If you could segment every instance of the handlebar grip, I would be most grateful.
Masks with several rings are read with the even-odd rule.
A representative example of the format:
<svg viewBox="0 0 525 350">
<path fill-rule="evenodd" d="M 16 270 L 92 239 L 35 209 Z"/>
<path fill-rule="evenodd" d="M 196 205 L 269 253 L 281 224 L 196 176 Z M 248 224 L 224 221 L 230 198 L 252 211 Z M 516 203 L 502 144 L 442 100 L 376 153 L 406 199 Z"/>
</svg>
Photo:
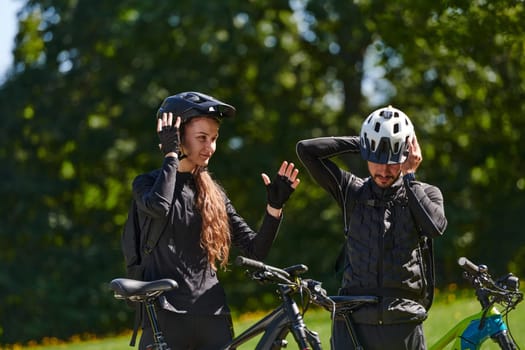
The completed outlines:
<svg viewBox="0 0 525 350">
<path fill-rule="evenodd" d="M 237 266 L 242 266 L 258 270 L 265 271 L 269 271 L 280 274 L 281 275 L 289 279 L 290 275 L 287 271 L 271 266 L 267 265 L 259 261 L 252 259 L 247 258 L 242 256 L 238 256 L 235 262 Z"/>
<path fill-rule="evenodd" d="M 259 261 L 247 258 L 242 256 L 238 256 L 235 262 L 237 266 L 251 267 L 252 268 L 256 269 L 265 270 L 265 264 Z"/>
<path fill-rule="evenodd" d="M 480 272 L 479 266 L 475 264 L 467 258 L 465 257 L 461 257 L 458 259 L 458 263 L 460 267 L 469 272 L 476 274 Z"/>
</svg>

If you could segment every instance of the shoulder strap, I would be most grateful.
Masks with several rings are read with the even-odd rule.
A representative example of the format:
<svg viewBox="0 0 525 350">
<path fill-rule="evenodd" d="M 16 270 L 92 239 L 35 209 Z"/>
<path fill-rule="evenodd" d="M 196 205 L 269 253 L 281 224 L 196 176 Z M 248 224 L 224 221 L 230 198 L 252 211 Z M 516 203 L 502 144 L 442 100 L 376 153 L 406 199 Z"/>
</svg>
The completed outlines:
<svg viewBox="0 0 525 350">
<path fill-rule="evenodd" d="M 150 254 L 157 245 L 162 235 L 165 230 L 165 224 L 161 230 L 154 230 L 152 233 L 150 229 L 151 225 L 150 219 L 148 218 L 146 219 L 150 221 L 143 227 L 145 230 L 144 234 L 146 239 L 144 245 L 140 251 L 142 255 L 146 256 Z M 133 332 L 131 338 L 129 345 L 133 348 L 135 346 L 138 330 L 142 322 L 144 315 L 144 311 L 141 303 L 135 303 L 135 316 Z M 134 202 L 134 208 L 135 212 L 134 214 L 138 216 L 138 210 Z M 140 228 L 137 229 L 140 230 Z"/>
<path fill-rule="evenodd" d="M 344 267 L 345 263 L 345 251 L 346 239 L 349 232 L 349 220 L 348 213 L 353 211 L 358 201 L 363 189 L 364 183 L 360 188 L 356 188 L 352 182 L 347 189 L 347 198 L 346 207 L 347 208 L 343 207 L 343 212 L 344 234 L 345 240 L 336 259 L 334 268 L 336 273 L 341 272 Z"/>
<path fill-rule="evenodd" d="M 424 294 L 422 297 L 422 303 L 428 312 L 433 303 L 435 283 L 435 263 L 434 256 L 433 239 L 424 234 L 422 227 L 418 225 L 413 212 L 409 208 L 413 220 L 416 224 L 416 228 L 419 233 L 419 248 L 424 271 L 423 272 L 424 276 L 422 276 L 427 282 L 424 288 Z M 409 195 L 408 192 L 412 191 L 411 184 L 404 180 L 404 184 L 407 192 L 407 199 Z"/>
<path fill-rule="evenodd" d="M 425 278 L 428 284 L 425 287 L 425 292 L 423 298 L 424 305 L 427 310 L 428 311 L 432 305 L 434 297 L 435 279 L 435 268 L 433 246 L 433 240 L 421 234 L 420 243 L 419 243 L 423 261 Z"/>
<path fill-rule="evenodd" d="M 164 231 L 165 227 L 161 230 L 156 230 L 152 232 L 149 232 L 149 226 L 148 229 L 146 233 L 146 240 L 141 252 L 142 252 L 143 255 L 147 255 L 151 254 L 151 253 L 158 243 L 158 242 Z"/>
<path fill-rule="evenodd" d="M 141 246 L 140 253 L 144 256 L 149 255 L 154 250 L 166 228 L 172 210 L 170 207 L 170 213 L 161 227 L 162 229 L 151 230 L 151 217 L 147 217 L 144 219 L 149 221 L 140 228 L 143 232 L 140 233 L 145 236 L 143 236 L 144 242 Z"/>
<path fill-rule="evenodd" d="M 136 303 L 135 307 L 135 311 L 134 326 L 132 335 L 130 341 L 129 346 L 134 347 L 136 343 L 137 333 L 138 335 L 138 330 L 142 322 L 143 316 L 143 309 L 141 303 Z"/>
</svg>

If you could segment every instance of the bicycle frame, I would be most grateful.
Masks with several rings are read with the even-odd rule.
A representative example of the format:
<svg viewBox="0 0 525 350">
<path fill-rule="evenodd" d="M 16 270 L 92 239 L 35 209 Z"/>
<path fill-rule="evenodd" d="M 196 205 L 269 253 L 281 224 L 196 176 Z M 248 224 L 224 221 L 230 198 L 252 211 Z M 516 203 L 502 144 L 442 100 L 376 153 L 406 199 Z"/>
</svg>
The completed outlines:
<svg viewBox="0 0 525 350">
<path fill-rule="evenodd" d="M 296 303 L 291 296 L 292 290 L 288 285 L 279 285 L 279 292 L 283 301 L 281 305 L 267 315 L 231 341 L 226 347 L 220 350 L 232 350 L 245 343 L 254 337 L 263 334 L 254 350 L 276 350 L 287 346 L 286 337 L 291 332 L 300 350 L 312 349 L 315 350 L 322 350 L 322 345 L 318 333 L 308 329 L 304 323 L 302 316 Z M 341 313 L 346 319 L 347 313 L 360 307 L 365 304 L 374 304 L 378 302 L 378 298 L 374 296 L 327 296 L 321 299 L 318 299 L 314 302 L 332 313 L 332 318 Z M 351 321 L 348 320 L 354 341 L 357 342 Z M 359 345 L 358 349 L 363 349 Z"/>
<path fill-rule="evenodd" d="M 489 338 L 501 333 L 507 333 L 507 327 L 499 311 L 494 306 L 486 314 L 482 326 L 481 321 L 483 317 L 483 310 L 477 313 L 460 321 L 441 338 L 436 343 L 429 347 L 429 350 L 439 350 L 443 349 L 454 340 L 453 349 L 469 350 L 472 349 L 480 349 L 481 345 Z"/>
<path fill-rule="evenodd" d="M 313 350 L 322 350 L 321 342 L 317 333 L 309 330 L 305 324 L 296 302 L 291 295 L 293 291 L 289 285 L 279 284 L 277 288 L 283 302 L 278 307 L 232 340 L 223 350 L 233 350 L 257 336 L 262 334 L 261 338 L 258 342 L 254 350 L 267 350 L 280 349 L 287 346 L 286 337 L 291 332 L 296 342 L 301 350 L 310 349 L 309 345 L 311 345 Z"/>
<path fill-rule="evenodd" d="M 223 350 L 232 350 L 247 342 L 251 339 L 261 334 L 262 336 L 254 350 L 280 349 L 287 346 L 285 338 L 291 332 L 301 349 L 310 349 L 308 344 L 312 345 L 314 349 L 321 349 L 321 343 L 317 333 L 307 329 L 297 305 L 293 299 L 289 294 L 289 287 L 280 285 L 279 288 L 280 293 L 283 298 L 283 303 L 278 307 L 232 340 Z"/>
</svg>

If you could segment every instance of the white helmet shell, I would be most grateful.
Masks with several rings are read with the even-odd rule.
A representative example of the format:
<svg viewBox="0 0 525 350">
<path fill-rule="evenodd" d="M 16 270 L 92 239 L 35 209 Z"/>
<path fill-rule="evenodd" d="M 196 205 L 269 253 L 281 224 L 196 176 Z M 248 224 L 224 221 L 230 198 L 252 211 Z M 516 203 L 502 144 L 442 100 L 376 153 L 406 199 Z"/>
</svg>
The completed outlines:
<svg viewBox="0 0 525 350">
<path fill-rule="evenodd" d="M 366 160 L 371 162 L 383 164 L 398 164 L 402 163 L 406 160 L 408 153 L 408 146 L 414 135 L 414 127 L 407 115 L 402 111 L 391 106 L 387 106 L 376 110 L 369 115 L 363 122 L 360 135 L 360 148 L 362 157 Z"/>
</svg>

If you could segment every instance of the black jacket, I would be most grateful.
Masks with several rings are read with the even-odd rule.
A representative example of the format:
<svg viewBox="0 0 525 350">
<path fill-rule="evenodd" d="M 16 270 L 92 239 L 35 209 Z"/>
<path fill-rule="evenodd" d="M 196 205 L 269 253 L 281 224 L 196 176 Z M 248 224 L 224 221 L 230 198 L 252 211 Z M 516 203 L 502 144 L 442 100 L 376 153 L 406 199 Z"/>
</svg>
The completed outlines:
<svg viewBox="0 0 525 350">
<path fill-rule="evenodd" d="M 148 230 L 162 230 L 163 233 L 156 247 L 143 263 L 145 268 L 145 281 L 163 278 L 172 278 L 179 284 L 179 288 L 167 294 L 162 306 L 166 309 L 177 312 L 195 314 L 220 314 L 229 312 L 224 291 L 218 280 L 217 275 L 208 262 L 206 251 L 200 246 L 201 216 L 195 206 L 196 195 L 195 182 L 191 173 L 181 173 L 177 171 L 178 159 L 169 157 L 164 160 L 162 168 L 136 177 L 133 183 L 133 195 L 137 205 L 140 226 L 146 230 L 141 234 L 147 234 Z M 266 213 L 258 232 L 254 231 L 236 211 L 225 194 L 225 204 L 230 222 L 232 244 L 240 249 L 245 256 L 260 260 L 266 257 L 278 231 L 280 220 Z"/>
<path fill-rule="evenodd" d="M 361 178 L 338 167 L 330 158 L 345 153 L 359 154 L 359 137 L 325 137 L 300 141 L 297 145 L 297 154 L 313 178 L 329 193 L 333 196 L 342 209 L 346 240 L 344 252 L 344 267 L 341 294 L 356 295 L 376 295 L 380 297 L 380 304 L 375 307 L 364 308 L 353 315 L 357 322 L 379 324 L 420 321 L 426 318 L 426 311 L 421 304 L 428 285 L 426 278 L 422 247 L 425 237 L 432 238 L 443 234 L 447 224 L 444 212 L 442 194 L 437 187 L 417 181 L 410 181 L 399 178 L 391 187 L 384 189 L 377 186 L 371 178 Z"/>
</svg>

